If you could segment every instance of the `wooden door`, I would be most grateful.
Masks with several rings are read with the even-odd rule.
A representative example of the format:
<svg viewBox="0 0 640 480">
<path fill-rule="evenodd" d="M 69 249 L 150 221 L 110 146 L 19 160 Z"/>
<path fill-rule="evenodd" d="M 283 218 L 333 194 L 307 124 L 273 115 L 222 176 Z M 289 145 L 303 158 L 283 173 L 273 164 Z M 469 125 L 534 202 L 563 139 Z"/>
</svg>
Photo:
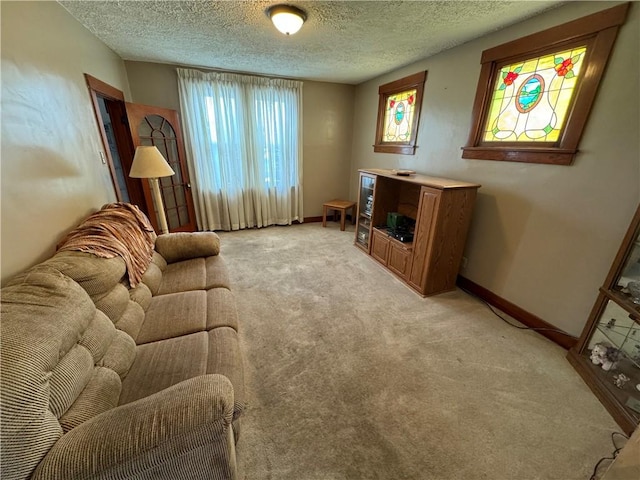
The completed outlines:
<svg viewBox="0 0 640 480">
<path fill-rule="evenodd" d="M 416 227 L 416 231 L 414 235 L 414 247 L 411 271 L 408 282 L 422 293 L 424 294 L 424 282 L 428 265 L 429 251 L 432 244 L 433 229 L 435 224 L 434 219 L 437 212 L 441 195 L 441 191 L 431 188 L 422 186 L 421 191 L 421 196 Z"/>
<path fill-rule="evenodd" d="M 126 109 L 130 132 L 134 146 L 156 146 L 176 173 L 170 177 L 159 178 L 160 188 L 167 222 L 170 232 L 185 231 L 192 231 L 196 230 L 195 214 L 184 148 L 178 115 L 177 111 L 156 107 L 130 103 L 126 103 Z M 144 193 L 149 212 L 157 212 L 155 207 L 148 182 L 142 181 Z M 157 214 L 148 215 L 156 231 L 160 232 Z"/>
</svg>

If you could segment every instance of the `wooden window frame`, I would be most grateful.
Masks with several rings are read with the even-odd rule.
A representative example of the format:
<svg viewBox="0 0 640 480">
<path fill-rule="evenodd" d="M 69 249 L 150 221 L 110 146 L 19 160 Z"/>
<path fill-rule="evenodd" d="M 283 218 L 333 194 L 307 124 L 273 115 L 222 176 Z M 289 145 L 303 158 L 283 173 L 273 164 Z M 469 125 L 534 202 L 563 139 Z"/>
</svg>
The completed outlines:
<svg viewBox="0 0 640 480">
<path fill-rule="evenodd" d="M 472 125 L 466 146 L 462 147 L 462 158 L 564 165 L 571 165 L 578 150 L 578 145 L 620 26 L 624 23 L 629 7 L 626 3 L 483 51 L 481 59 L 481 70 L 472 112 Z M 587 46 L 586 57 L 559 139 L 555 142 L 483 142 L 484 129 L 496 78 L 503 66 L 537 57 L 579 44 Z"/>
<path fill-rule="evenodd" d="M 423 94 L 427 73 L 423 71 L 383 85 L 379 87 L 379 101 L 376 134 L 376 142 L 373 146 L 374 152 L 387 153 L 393 153 L 411 155 L 415 154 L 417 132 L 418 128 Z M 388 98 L 392 95 L 416 88 L 416 94 L 413 123 L 409 141 L 403 142 L 383 142 L 385 109 Z"/>
</svg>

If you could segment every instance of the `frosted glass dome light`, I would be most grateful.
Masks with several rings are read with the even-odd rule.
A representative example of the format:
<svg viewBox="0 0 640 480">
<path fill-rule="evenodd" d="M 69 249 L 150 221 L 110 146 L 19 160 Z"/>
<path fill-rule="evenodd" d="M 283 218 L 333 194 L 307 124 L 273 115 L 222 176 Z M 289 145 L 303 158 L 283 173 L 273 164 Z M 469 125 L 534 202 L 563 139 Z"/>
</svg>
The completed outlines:
<svg viewBox="0 0 640 480">
<path fill-rule="evenodd" d="M 269 16 L 277 30 L 286 35 L 292 35 L 299 31 L 306 19 L 306 13 L 297 7 L 286 5 L 274 5 L 267 10 L 267 15 Z"/>
</svg>

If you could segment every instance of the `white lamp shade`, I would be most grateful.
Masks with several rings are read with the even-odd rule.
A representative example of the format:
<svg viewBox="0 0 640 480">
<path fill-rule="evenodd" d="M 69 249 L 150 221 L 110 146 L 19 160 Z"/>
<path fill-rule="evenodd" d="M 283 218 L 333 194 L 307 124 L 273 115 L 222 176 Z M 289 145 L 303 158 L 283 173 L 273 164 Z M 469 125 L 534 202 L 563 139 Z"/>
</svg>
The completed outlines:
<svg viewBox="0 0 640 480">
<path fill-rule="evenodd" d="M 283 5 L 272 6 L 268 13 L 275 27 L 282 33 L 286 35 L 292 35 L 299 31 L 306 19 L 305 13 L 301 10 L 291 6 Z"/>
<path fill-rule="evenodd" d="M 175 173 L 160 152 L 155 146 L 138 146 L 136 150 L 129 176 L 135 178 L 154 178 L 173 176 Z"/>
</svg>

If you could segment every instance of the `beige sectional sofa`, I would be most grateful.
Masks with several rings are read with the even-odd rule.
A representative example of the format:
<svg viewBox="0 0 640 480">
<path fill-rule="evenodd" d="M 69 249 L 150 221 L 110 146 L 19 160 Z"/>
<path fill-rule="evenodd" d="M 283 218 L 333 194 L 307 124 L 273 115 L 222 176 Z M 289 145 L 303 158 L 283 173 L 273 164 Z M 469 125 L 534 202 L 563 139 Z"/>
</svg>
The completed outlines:
<svg viewBox="0 0 640 480">
<path fill-rule="evenodd" d="M 207 478 L 221 479 L 236 478 L 235 444 L 239 430 L 239 418 L 245 405 L 242 359 L 238 339 L 238 317 L 226 267 L 219 253 L 219 238 L 213 232 L 164 234 L 155 239 L 155 250 L 140 283 L 131 289 L 124 260 L 120 257 L 106 258 L 77 251 L 62 251 L 9 281 L 1 289 L 1 416 L 0 459 L 3 479 L 146 478 L 188 479 Z"/>
</svg>

